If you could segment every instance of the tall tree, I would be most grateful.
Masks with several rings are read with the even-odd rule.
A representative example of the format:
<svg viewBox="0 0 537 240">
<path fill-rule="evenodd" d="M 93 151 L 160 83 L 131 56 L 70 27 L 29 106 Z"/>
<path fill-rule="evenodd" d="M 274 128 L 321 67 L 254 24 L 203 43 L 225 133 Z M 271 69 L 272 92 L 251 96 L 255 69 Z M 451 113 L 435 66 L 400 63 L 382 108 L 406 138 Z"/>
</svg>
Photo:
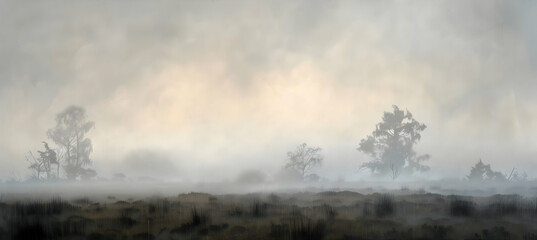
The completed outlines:
<svg viewBox="0 0 537 240">
<path fill-rule="evenodd" d="M 367 168 L 377 175 L 390 176 L 393 180 L 401 175 L 409 175 L 416 171 L 421 172 L 430 169 L 421 163 L 431 157 L 427 154 L 418 156 L 414 150 L 414 145 L 420 140 L 422 131 L 426 129 L 426 125 L 421 123 L 414 119 L 411 113 L 407 110 L 406 112 L 393 105 L 393 112 L 384 112 L 382 122 L 378 123 L 375 130 L 371 134 L 361 141 L 357 149 L 373 158 L 373 160 L 362 164 L 360 168 Z"/>
<path fill-rule="evenodd" d="M 289 152 L 287 153 L 289 161 L 285 167 L 289 169 L 293 169 L 297 171 L 301 175 L 303 179 L 311 173 L 311 169 L 321 164 L 324 157 L 319 153 L 322 149 L 318 147 L 308 147 L 306 143 L 303 143 L 298 146 L 294 152 Z"/>
<path fill-rule="evenodd" d="M 64 163 L 63 168 L 68 179 L 72 180 L 76 179 L 80 176 L 84 175 L 88 170 L 83 168 L 91 163 L 90 155 L 93 150 L 91 140 L 84 135 L 94 126 L 94 123 L 86 120 L 86 114 L 83 108 L 76 106 L 70 106 L 56 116 L 56 125 L 57 126 L 47 131 L 47 136 L 62 148 Z"/>
</svg>

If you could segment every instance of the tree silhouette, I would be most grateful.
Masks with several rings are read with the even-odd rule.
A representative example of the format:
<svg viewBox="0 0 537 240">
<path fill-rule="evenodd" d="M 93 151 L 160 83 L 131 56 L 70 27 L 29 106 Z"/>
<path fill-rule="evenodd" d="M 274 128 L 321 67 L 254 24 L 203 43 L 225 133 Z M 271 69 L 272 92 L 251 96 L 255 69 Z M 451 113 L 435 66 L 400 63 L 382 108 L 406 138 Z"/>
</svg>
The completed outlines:
<svg viewBox="0 0 537 240">
<path fill-rule="evenodd" d="M 323 149 L 316 147 L 308 147 L 306 143 L 303 143 L 298 146 L 294 152 L 287 152 L 289 163 L 287 163 L 285 167 L 289 169 L 293 169 L 297 171 L 301 175 L 303 179 L 310 174 L 312 168 L 321 164 L 324 157 L 318 153 Z"/>
<path fill-rule="evenodd" d="M 48 142 L 43 142 L 45 149 L 45 151 L 37 151 L 40 156 L 36 158 L 30 150 L 29 154 L 26 157 L 26 159 L 30 164 L 29 168 L 33 171 L 33 178 L 40 180 L 42 179 L 41 173 L 45 173 L 45 179 L 48 180 L 52 179 L 54 177 L 59 177 L 59 162 L 57 158 L 57 155 L 55 151 L 49 148 Z M 56 175 L 53 174 L 53 165 L 56 165 L 57 167 Z"/>
<path fill-rule="evenodd" d="M 492 170 L 490 164 L 484 164 L 481 159 L 480 159 L 478 163 L 477 163 L 471 168 L 470 173 L 467 177 L 468 180 L 473 181 L 493 180 L 497 180 L 504 181 L 508 179 L 502 173 L 498 172 Z"/>
<path fill-rule="evenodd" d="M 361 169 L 366 168 L 370 169 L 375 175 L 389 176 L 394 180 L 401 175 L 409 175 L 416 171 L 421 172 L 430 169 L 421 163 L 431 158 L 428 154 L 417 156 L 413 149 L 414 145 L 420 140 L 422 131 L 426 129 L 426 125 L 420 123 L 414 119 L 409 111 L 403 111 L 393 104 L 393 112 L 384 112 L 382 122 L 378 123 L 375 130 L 371 134 L 361 141 L 357 149 L 373 158 L 373 160 L 362 164 Z"/>
<path fill-rule="evenodd" d="M 49 130 L 48 129 L 47 136 L 60 146 L 63 152 L 64 162 L 63 168 L 68 179 L 73 180 L 81 176 L 87 177 L 93 175 L 90 169 L 84 169 L 83 167 L 88 165 L 92 162 L 89 156 L 92 151 L 92 144 L 90 139 L 85 137 L 85 135 L 94 125 L 94 123 L 86 120 L 85 110 L 83 108 L 75 106 L 71 106 L 56 115 L 56 127 Z"/>
</svg>

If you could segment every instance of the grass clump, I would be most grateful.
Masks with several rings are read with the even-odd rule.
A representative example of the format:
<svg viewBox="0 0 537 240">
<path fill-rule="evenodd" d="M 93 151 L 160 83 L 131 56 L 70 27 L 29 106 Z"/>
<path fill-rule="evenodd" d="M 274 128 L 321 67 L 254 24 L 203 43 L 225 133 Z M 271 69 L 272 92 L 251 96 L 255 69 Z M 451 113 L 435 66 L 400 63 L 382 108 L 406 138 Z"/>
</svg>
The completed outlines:
<svg viewBox="0 0 537 240">
<path fill-rule="evenodd" d="M 274 239 L 286 239 L 286 237 L 288 237 L 290 232 L 288 224 L 277 224 L 271 223 L 269 237 L 273 238 Z"/>
<path fill-rule="evenodd" d="M 374 205 L 375 215 L 378 217 L 387 217 L 392 216 L 395 214 L 396 208 L 394 200 L 392 196 L 387 194 L 383 194 L 375 201 Z"/>
<path fill-rule="evenodd" d="M 324 214 L 327 221 L 334 221 L 338 214 L 338 212 L 331 206 L 327 204 L 324 204 L 321 206 L 322 210 L 323 214 Z"/>
<path fill-rule="evenodd" d="M 201 226 L 203 226 L 209 222 L 209 215 L 203 212 L 198 211 L 196 208 L 193 208 L 189 217 L 188 222 L 185 223 L 178 227 L 175 228 L 170 232 L 175 233 L 180 233 L 184 234 L 189 233 Z M 204 231 L 203 229 L 202 232 Z"/>
<path fill-rule="evenodd" d="M 251 205 L 251 213 L 253 217 L 265 217 L 267 214 L 268 204 L 256 201 Z"/>
<path fill-rule="evenodd" d="M 505 216 L 515 214 L 518 212 L 518 203 L 514 200 L 497 200 L 493 202 L 488 206 L 488 210 L 495 215 L 500 216 Z"/>
<path fill-rule="evenodd" d="M 425 239 L 429 239 L 442 240 L 449 239 L 449 235 L 451 234 L 452 230 L 452 228 L 448 226 L 448 227 L 440 225 L 435 225 L 423 224 L 421 228 L 424 236 L 422 237 Z"/>
<path fill-rule="evenodd" d="M 460 217 L 470 217 L 474 215 L 475 213 L 475 203 L 469 200 L 467 200 L 456 197 L 450 201 L 449 210 L 451 216 Z"/>
<path fill-rule="evenodd" d="M 305 218 L 301 218 L 291 221 L 289 230 L 290 240 L 320 240 L 324 239 L 326 227 L 325 223 L 322 221 L 313 222 L 311 219 Z"/>
<path fill-rule="evenodd" d="M 31 216 L 47 216 L 58 215 L 62 214 L 65 210 L 74 208 L 68 203 L 63 201 L 59 198 L 53 198 L 52 200 L 46 201 L 22 202 L 16 202 L 14 206 L 14 211 L 16 216 L 22 217 Z"/>
<path fill-rule="evenodd" d="M 30 240 L 37 239 L 47 239 L 48 236 L 42 223 L 38 221 L 36 222 L 27 222 L 23 221 L 16 224 L 17 225 L 13 227 L 13 232 L 12 239 Z"/>
<path fill-rule="evenodd" d="M 208 222 L 209 218 L 208 214 L 199 211 L 195 208 L 191 210 L 190 221 L 188 224 L 189 224 L 192 226 L 198 226 L 206 224 Z"/>
<path fill-rule="evenodd" d="M 227 211 L 227 215 L 231 217 L 239 217 L 243 215 L 244 214 L 244 210 L 240 207 L 239 206 L 235 206 L 233 207 Z"/>
</svg>

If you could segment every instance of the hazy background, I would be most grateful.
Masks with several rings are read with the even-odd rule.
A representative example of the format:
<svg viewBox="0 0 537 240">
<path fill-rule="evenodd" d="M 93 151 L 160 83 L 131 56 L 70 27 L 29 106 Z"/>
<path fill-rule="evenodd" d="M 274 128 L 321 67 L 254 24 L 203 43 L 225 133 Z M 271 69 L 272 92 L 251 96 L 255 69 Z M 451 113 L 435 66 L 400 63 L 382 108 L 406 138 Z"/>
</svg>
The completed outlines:
<svg viewBox="0 0 537 240">
<path fill-rule="evenodd" d="M 55 115 L 72 104 L 84 107 L 96 127 L 86 135 L 93 140 L 93 166 L 102 178 L 121 172 L 130 177 L 140 176 L 187 181 L 232 181 L 242 172 L 254 169 L 265 171 L 269 179 L 286 163 L 286 153 L 302 142 L 323 148 L 324 164 L 316 173 L 327 179 L 348 181 L 368 178 L 368 172 L 357 172 L 358 166 L 370 158 L 356 150 L 360 140 L 372 131 L 381 118 L 383 111 L 390 111 L 392 103 L 411 111 L 417 120 L 428 124 L 416 151 L 431 154 L 430 171 L 418 176 L 435 179 L 447 177 L 462 178 L 479 159 L 492 164 L 493 169 L 507 173 L 513 166 L 533 177 L 537 175 L 537 28 L 537 1 L 227 1 L 207 1 L 53 1 L 0 1 L 0 179 L 24 178 L 30 175 L 24 157 L 29 150 L 41 149 L 46 130 L 53 127 Z"/>
</svg>

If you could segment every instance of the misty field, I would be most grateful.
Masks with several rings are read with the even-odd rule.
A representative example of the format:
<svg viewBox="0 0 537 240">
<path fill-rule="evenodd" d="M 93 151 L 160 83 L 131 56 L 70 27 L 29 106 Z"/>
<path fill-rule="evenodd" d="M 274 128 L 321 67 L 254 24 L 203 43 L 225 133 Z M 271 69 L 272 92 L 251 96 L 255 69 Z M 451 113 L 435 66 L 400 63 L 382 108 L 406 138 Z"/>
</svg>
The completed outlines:
<svg viewBox="0 0 537 240">
<path fill-rule="evenodd" d="M 211 195 L 206 193 L 185 193 L 167 197 L 150 197 L 126 198 L 110 195 L 95 199 L 84 197 L 67 199 L 57 198 L 18 200 L 6 197 L 0 204 L 0 239 L 194 239 L 383 239 L 537 239 L 537 199 L 513 195 L 496 195 L 485 197 L 470 197 L 407 191 L 392 193 L 379 193 L 365 194 L 349 191 L 326 191 L 322 192 Z"/>
</svg>

